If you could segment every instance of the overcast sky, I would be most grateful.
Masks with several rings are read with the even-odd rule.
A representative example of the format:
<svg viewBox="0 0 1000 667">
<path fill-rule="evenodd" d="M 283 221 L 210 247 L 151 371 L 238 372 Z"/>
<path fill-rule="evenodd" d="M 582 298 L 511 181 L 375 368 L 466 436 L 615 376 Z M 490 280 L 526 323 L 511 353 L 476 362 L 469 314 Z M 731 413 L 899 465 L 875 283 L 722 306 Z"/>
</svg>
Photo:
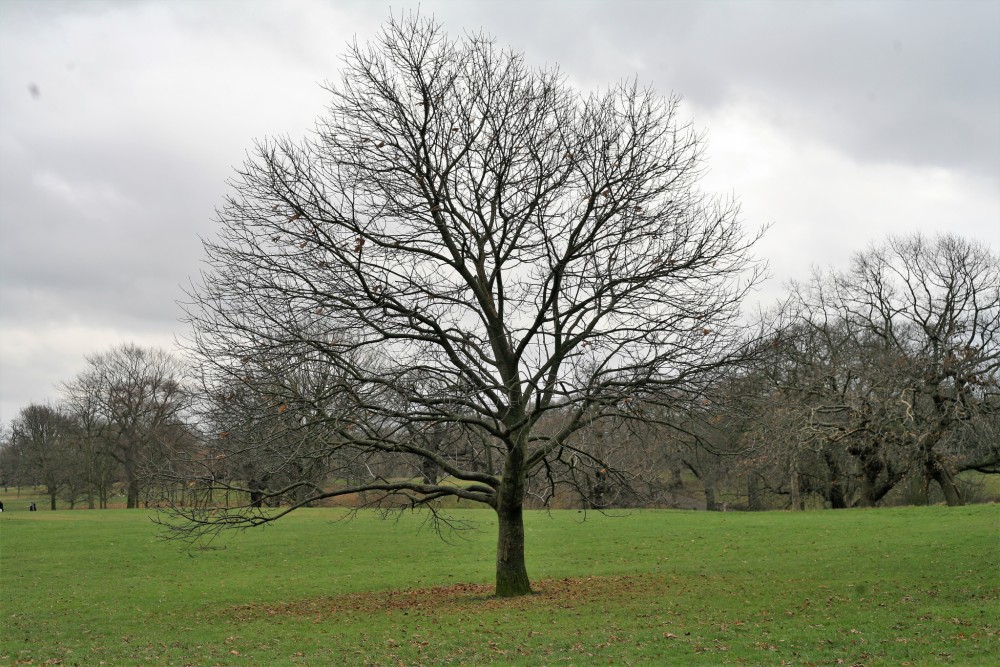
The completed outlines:
<svg viewBox="0 0 1000 667">
<path fill-rule="evenodd" d="M 225 181 L 257 136 L 305 134 L 322 111 L 327 95 L 317 84 L 335 79 L 347 40 L 368 41 L 391 12 L 416 7 L 416 3 L 369 1 L 0 0 L 0 422 L 7 423 L 28 403 L 59 399 L 59 386 L 83 369 L 86 356 L 128 341 L 171 349 L 183 328 L 178 300 L 203 259 L 199 239 L 214 234 L 213 211 L 226 192 Z M 684 112 L 708 137 L 706 189 L 738 196 L 748 226 L 773 225 L 759 248 L 774 274 L 760 298 L 775 298 L 789 279 L 808 277 L 811 266 L 843 266 L 851 254 L 893 233 L 950 231 L 1000 247 L 1000 1 L 866 2 L 498 1 L 421 2 L 452 34 L 483 29 L 539 66 L 556 64 L 578 88 L 593 89 L 629 77 L 684 97 Z"/>
</svg>

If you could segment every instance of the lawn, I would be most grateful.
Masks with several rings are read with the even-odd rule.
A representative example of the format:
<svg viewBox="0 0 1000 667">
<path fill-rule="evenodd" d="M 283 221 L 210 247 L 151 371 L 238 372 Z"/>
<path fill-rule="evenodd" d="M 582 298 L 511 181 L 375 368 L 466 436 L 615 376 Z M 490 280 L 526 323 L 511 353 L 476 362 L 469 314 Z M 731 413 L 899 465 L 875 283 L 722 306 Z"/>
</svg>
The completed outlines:
<svg viewBox="0 0 1000 667">
<path fill-rule="evenodd" d="M 527 513 L 528 566 L 538 594 L 513 600 L 490 599 L 496 525 L 488 511 L 455 511 L 474 528 L 441 541 L 425 524 L 425 515 L 407 513 L 387 521 L 368 513 L 346 522 L 340 509 L 303 510 L 268 528 L 226 535 L 210 545 L 188 550 L 159 538 L 146 510 L 4 512 L 0 517 L 0 664 L 125 665 L 723 665 L 994 665 L 1000 654 L 998 602 L 1000 583 L 1000 507 L 984 505 L 958 508 L 937 507 L 795 513 L 726 513 L 647 511 L 611 516 L 566 511 Z"/>
</svg>

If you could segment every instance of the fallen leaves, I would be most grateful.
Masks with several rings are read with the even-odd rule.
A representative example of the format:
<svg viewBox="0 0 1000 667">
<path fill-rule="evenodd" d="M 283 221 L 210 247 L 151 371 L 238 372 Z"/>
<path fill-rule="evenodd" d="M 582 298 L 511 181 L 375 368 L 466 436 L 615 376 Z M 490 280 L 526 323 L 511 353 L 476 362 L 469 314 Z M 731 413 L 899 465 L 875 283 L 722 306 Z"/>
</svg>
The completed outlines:
<svg viewBox="0 0 1000 667">
<path fill-rule="evenodd" d="M 620 664 L 621 646 L 627 646 L 639 656 L 660 658 L 701 655 L 720 658 L 711 664 L 811 664 L 801 658 L 807 650 L 827 658 L 823 664 L 863 665 L 874 660 L 863 648 L 894 646 L 951 651 L 951 646 L 972 647 L 978 630 L 974 621 L 955 613 L 938 619 L 949 631 L 936 633 L 950 642 L 948 646 L 935 645 L 933 638 L 920 638 L 908 632 L 910 620 L 884 639 L 875 639 L 857 619 L 832 626 L 822 598 L 797 597 L 776 608 L 754 606 L 748 617 L 721 615 L 700 607 L 699 600 L 705 586 L 717 591 L 726 578 L 702 574 L 689 577 L 639 574 L 541 580 L 533 582 L 535 594 L 516 598 L 494 599 L 492 584 L 466 582 L 411 590 L 372 591 L 284 602 L 254 604 L 217 610 L 226 618 L 251 623 L 259 619 L 278 624 L 292 621 L 280 617 L 297 617 L 326 629 L 355 626 L 383 631 L 361 640 L 367 656 L 378 656 L 379 664 L 392 665 L 403 659 L 407 665 L 432 664 L 487 664 L 528 660 L 528 664 Z M 631 622 L 614 624 L 615 618 L 605 616 L 608 605 L 632 608 Z M 793 610 L 796 624 L 809 629 L 796 637 L 786 634 L 786 610 Z M 603 619 L 586 630 L 565 631 L 586 619 Z M 850 600 L 834 594 L 830 599 L 835 608 L 850 604 Z M 894 591 L 894 599 L 910 591 Z"/>
<path fill-rule="evenodd" d="M 637 586 L 648 587 L 641 577 L 613 576 L 557 579 L 534 582 L 535 594 L 528 596 L 509 598 L 494 598 L 492 584 L 464 583 L 410 590 L 396 590 L 355 593 L 287 602 L 248 604 L 231 608 L 227 613 L 242 621 L 263 617 L 284 616 L 307 616 L 317 618 L 332 618 L 345 613 L 376 614 L 448 611 L 453 613 L 463 609 L 516 610 L 536 608 L 540 605 L 565 610 L 587 605 L 614 595 L 619 595 Z"/>
</svg>

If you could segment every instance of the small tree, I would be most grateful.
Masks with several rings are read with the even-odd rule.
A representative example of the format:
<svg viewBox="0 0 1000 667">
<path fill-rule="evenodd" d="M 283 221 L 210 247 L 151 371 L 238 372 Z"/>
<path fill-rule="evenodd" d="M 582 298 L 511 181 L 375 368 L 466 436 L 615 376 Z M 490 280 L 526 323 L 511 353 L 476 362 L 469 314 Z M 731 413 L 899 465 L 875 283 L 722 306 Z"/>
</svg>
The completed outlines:
<svg viewBox="0 0 1000 667">
<path fill-rule="evenodd" d="M 635 405 L 689 400 L 750 350 L 737 320 L 740 301 L 760 275 L 733 203 L 707 197 L 696 188 L 703 167 L 700 137 L 677 119 L 678 103 L 628 82 L 591 96 L 575 92 L 555 70 L 531 70 L 518 55 L 477 34 L 453 41 L 432 20 L 391 20 L 373 46 L 351 46 L 327 113 L 307 141 L 263 140 L 232 184 L 234 192 L 219 212 L 220 236 L 205 245 L 211 267 L 191 294 L 192 346 L 207 386 L 225 397 L 237 386 L 269 416 L 284 416 L 283 438 L 269 436 L 257 445 L 282 443 L 271 459 L 287 472 L 300 459 L 330 466 L 326 489 L 315 488 L 313 478 L 287 481 L 275 494 L 305 487 L 291 507 L 276 513 L 254 504 L 212 512 L 180 509 L 188 533 L 268 522 L 307 502 L 350 493 L 380 503 L 404 501 L 418 506 L 448 495 L 493 507 L 499 520 L 495 593 L 506 596 L 529 593 L 522 512 L 529 480 L 573 458 L 593 471 L 611 466 L 575 432 L 605 421 L 643 419 Z M 226 450 L 203 458 L 204 480 L 224 487 L 211 465 L 252 451 L 232 430 L 215 442 Z M 330 369 L 323 384 L 298 382 L 303 365 Z M 322 448 L 295 436 L 322 432 Z M 361 475 L 338 474 L 349 465 Z"/>
<path fill-rule="evenodd" d="M 64 411 L 56 407 L 39 404 L 32 404 L 22 409 L 12 423 L 10 445 L 13 456 L 18 459 L 17 469 L 21 480 L 44 485 L 50 500 L 50 508 L 56 511 L 58 494 L 67 486 L 75 472 L 74 450 L 71 443 L 74 436 L 74 424 Z"/>
</svg>

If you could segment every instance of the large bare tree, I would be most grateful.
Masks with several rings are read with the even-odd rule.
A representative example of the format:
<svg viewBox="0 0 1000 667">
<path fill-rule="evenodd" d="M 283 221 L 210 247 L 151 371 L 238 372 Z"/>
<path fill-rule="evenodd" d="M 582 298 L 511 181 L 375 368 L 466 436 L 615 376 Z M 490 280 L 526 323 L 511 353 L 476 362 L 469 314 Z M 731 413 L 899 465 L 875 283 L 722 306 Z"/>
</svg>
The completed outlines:
<svg viewBox="0 0 1000 667">
<path fill-rule="evenodd" d="M 176 358 L 163 350 L 125 344 L 88 357 L 86 369 L 64 387 L 68 404 L 79 422 L 84 446 L 97 456 L 109 458 L 118 464 L 126 486 L 127 508 L 138 508 L 143 483 L 157 464 L 163 452 L 173 450 L 172 445 L 184 431 L 183 422 L 190 396 L 183 386 L 184 369 Z"/>
<path fill-rule="evenodd" d="M 234 400 L 255 401 L 257 414 L 283 417 L 283 433 L 242 438 L 234 427 L 219 434 L 200 462 L 205 482 L 257 494 L 242 507 L 219 510 L 180 508 L 188 534 L 270 521 L 307 502 L 351 493 L 373 502 L 405 500 L 416 505 L 448 496 L 492 506 L 499 520 L 495 593 L 506 596 L 529 593 L 522 514 L 529 478 L 557 469 L 559 460 L 600 472 L 607 464 L 577 431 L 607 421 L 643 418 L 636 406 L 692 399 L 752 348 L 738 320 L 740 301 L 759 278 L 761 268 L 749 252 L 758 235 L 744 233 L 735 203 L 707 196 L 696 187 L 704 166 L 700 136 L 678 118 L 678 101 L 628 82 L 589 95 L 573 90 L 557 70 L 530 68 L 521 57 L 478 34 L 452 40 L 433 20 L 407 17 L 390 21 L 374 43 L 349 47 L 339 83 L 329 85 L 330 103 L 314 134 L 300 142 L 283 138 L 261 141 L 232 183 L 233 192 L 219 212 L 220 234 L 205 244 L 209 267 L 190 295 L 191 347 L 220 413 Z M 214 466 L 285 443 L 266 457 L 285 477 L 283 487 L 261 491 L 216 474 Z M 295 462 L 330 466 L 324 485 L 316 485 L 315 468 L 300 482 L 287 477 Z M 288 497 L 298 486 L 307 489 L 285 510 L 267 509 L 267 497 Z M 322 382 L 301 382 L 303 368 L 326 369 Z"/>
<path fill-rule="evenodd" d="M 791 301 L 799 323 L 788 332 L 770 367 L 773 391 L 763 409 L 776 429 L 787 433 L 803 453 L 820 454 L 828 469 L 829 499 L 833 507 L 876 505 L 906 476 L 936 483 L 949 505 L 964 502 L 955 475 L 966 469 L 995 470 L 1000 462 L 1000 445 L 989 434 L 997 416 L 1000 361 L 1000 256 L 983 244 L 946 234 L 932 238 L 914 235 L 892 238 L 855 255 L 848 270 L 816 275 L 811 282 L 796 287 Z M 795 417 L 798 427 L 772 421 L 778 404 Z M 857 477 L 854 492 L 847 492 L 851 477 Z"/>
</svg>

